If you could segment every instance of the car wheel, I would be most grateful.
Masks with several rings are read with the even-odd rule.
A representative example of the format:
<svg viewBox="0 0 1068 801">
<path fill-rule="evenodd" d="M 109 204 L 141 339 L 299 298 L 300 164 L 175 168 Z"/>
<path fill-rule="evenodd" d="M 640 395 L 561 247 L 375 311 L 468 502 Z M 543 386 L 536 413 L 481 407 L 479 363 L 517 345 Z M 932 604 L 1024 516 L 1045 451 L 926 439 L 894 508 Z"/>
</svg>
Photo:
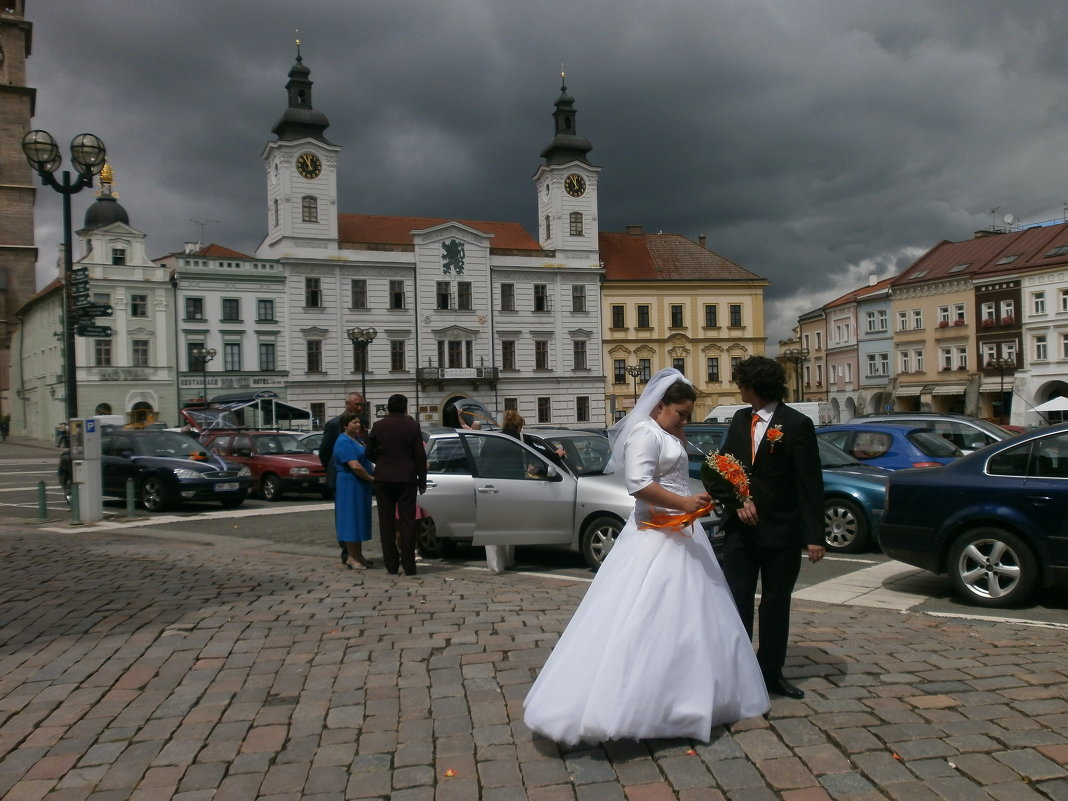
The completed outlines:
<svg viewBox="0 0 1068 801">
<path fill-rule="evenodd" d="M 581 551 L 583 556 L 590 568 L 596 570 L 603 562 L 614 545 L 623 527 L 623 522 L 617 518 L 608 516 L 601 516 L 590 521 L 583 530 L 581 541 Z"/>
<path fill-rule="evenodd" d="M 862 510 L 855 502 L 846 499 L 833 498 L 825 500 L 824 507 L 825 541 L 827 550 L 832 552 L 853 553 L 869 550 L 871 545 L 868 525 Z"/>
<path fill-rule="evenodd" d="M 417 521 L 416 541 L 417 549 L 422 555 L 430 557 L 443 557 L 449 555 L 453 550 L 453 542 L 445 538 L 438 538 L 436 530 L 436 525 L 432 517 L 426 516 Z"/>
<path fill-rule="evenodd" d="M 1036 558 L 1024 541 L 1014 534 L 996 527 L 980 527 L 967 532 L 954 543 L 949 553 L 947 568 L 955 589 L 965 599 L 980 606 L 998 608 L 1020 605 L 1031 597 L 1038 584 L 1039 572 Z"/>
<path fill-rule="evenodd" d="M 232 497 L 220 499 L 220 503 L 223 508 L 236 508 L 241 506 L 246 499 L 246 496 L 240 496 L 238 497 Z"/>
<path fill-rule="evenodd" d="M 269 502 L 274 502 L 282 500 L 284 493 L 280 479 L 276 476 L 272 474 L 265 474 L 261 480 L 261 491 L 265 500 Z"/>
<path fill-rule="evenodd" d="M 148 512 L 158 512 L 165 511 L 169 505 L 166 489 L 161 479 L 154 476 L 150 476 L 145 478 L 141 485 L 140 498 L 142 504 Z"/>
</svg>

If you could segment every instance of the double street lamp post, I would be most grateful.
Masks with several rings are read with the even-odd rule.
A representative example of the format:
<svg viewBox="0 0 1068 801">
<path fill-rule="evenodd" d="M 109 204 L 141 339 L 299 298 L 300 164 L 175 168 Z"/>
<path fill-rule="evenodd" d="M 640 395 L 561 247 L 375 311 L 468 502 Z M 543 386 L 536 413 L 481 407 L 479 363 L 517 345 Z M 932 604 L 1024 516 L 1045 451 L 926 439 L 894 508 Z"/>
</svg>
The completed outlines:
<svg viewBox="0 0 1068 801">
<path fill-rule="evenodd" d="M 360 354 L 358 358 L 361 375 L 361 394 L 364 398 L 365 408 L 369 410 L 370 406 L 367 400 L 366 385 L 367 351 L 369 346 L 377 336 L 377 330 L 372 327 L 365 328 L 353 327 L 346 332 L 348 338 L 354 347 L 354 352 Z"/>
<path fill-rule="evenodd" d="M 1016 365 L 1015 359 L 1000 357 L 988 360 L 985 368 L 998 371 L 1000 381 L 999 405 L 998 414 L 998 422 L 1001 423 L 1007 422 L 1004 383 L 1005 371 L 1015 369 Z"/>
<path fill-rule="evenodd" d="M 796 382 L 796 395 L 793 401 L 798 402 L 802 400 L 802 373 L 804 362 L 808 360 L 810 353 L 809 348 L 788 348 L 783 351 L 781 358 L 786 361 L 794 365 L 794 370 Z"/>
<path fill-rule="evenodd" d="M 205 409 L 208 405 L 207 364 L 216 357 L 217 351 L 213 348 L 207 348 L 203 346 L 195 347 L 190 350 L 190 355 L 199 362 L 202 371 L 203 383 L 203 393 L 202 400 Z"/>
<path fill-rule="evenodd" d="M 626 367 L 627 374 L 633 379 L 634 389 L 634 403 L 636 403 L 638 396 L 637 387 L 638 379 L 643 373 L 642 367 L 637 365 L 630 365 Z"/>
<path fill-rule="evenodd" d="M 61 172 L 61 181 L 56 179 L 55 170 L 63 163 L 56 140 L 45 130 L 32 130 L 23 137 L 22 148 L 28 162 L 41 178 L 43 185 L 49 186 L 62 195 L 63 202 L 64 270 L 63 341 L 66 416 L 68 420 L 78 417 L 75 347 L 75 288 L 73 279 L 71 205 L 70 196 L 93 184 L 93 177 L 102 170 L 106 159 L 106 150 L 103 142 L 95 135 L 88 133 L 79 134 L 70 143 L 71 162 L 77 177 L 73 180 L 69 170 Z M 89 305 L 88 285 L 83 283 L 79 288 L 86 302 L 77 305 Z"/>
</svg>

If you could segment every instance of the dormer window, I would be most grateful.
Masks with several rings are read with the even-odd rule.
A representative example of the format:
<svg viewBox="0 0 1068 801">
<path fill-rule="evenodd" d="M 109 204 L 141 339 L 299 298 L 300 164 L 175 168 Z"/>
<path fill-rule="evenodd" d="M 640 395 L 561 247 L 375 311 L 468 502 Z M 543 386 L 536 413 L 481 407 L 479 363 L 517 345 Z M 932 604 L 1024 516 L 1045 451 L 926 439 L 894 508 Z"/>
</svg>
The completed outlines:
<svg viewBox="0 0 1068 801">
<path fill-rule="evenodd" d="M 111 249 L 111 265 L 126 265 L 127 261 L 127 254 L 125 248 L 116 247 Z"/>
</svg>

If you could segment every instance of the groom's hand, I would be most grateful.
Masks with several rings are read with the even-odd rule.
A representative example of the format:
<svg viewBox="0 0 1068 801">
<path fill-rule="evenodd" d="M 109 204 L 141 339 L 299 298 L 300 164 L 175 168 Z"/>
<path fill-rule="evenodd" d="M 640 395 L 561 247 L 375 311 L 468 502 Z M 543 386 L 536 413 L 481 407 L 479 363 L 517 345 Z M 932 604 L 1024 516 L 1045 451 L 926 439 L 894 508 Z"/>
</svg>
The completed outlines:
<svg viewBox="0 0 1068 801">
<path fill-rule="evenodd" d="M 747 525 L 755 525 L 758 521 L 758 517 L 755 505 L 752 501 L 746 501 L 737 513 L 740 521 Z"/>
</svg>

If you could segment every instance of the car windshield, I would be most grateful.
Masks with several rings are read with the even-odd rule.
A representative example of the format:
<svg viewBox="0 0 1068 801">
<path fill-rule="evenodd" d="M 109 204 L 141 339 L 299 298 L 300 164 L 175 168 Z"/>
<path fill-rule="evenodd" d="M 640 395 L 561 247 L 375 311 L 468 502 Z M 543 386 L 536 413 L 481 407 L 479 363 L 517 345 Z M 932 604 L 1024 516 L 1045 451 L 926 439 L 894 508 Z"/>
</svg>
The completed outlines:
<svg viewBox="0 0 1068 801">
<path fill-rule="evenodd" d="M 289 434 L 267 434 L 254 436 L 257 451 L 261 454 L 307 454 L 311 452 L 306 444 L 293 435 Z"/>
<path fill-rule="evenodd" d="M 611 454 L 610 444 L 607 438 L 598 434 L 592 433 L 574 436 L 551 436 L 545 439 L 554 449 L 564 450 L 563 460 L 576 476 L 603 474 Z"/>
<path fill-rule="evenodd" d="M 861 463 L 841 449 L 822 438 L 818 438 L 819 455 L 822 468 L 833 468 L 851 466 L 859 466 Z"/>
<path fill-rule="evenodd" d="M 233 428 L 239 425 L 238 419 L 232 411 L 215 408 L 194 409 L 188 408 L 182 411 L 193 423 L 199 429 L 212 429 Z"/>
<path fill-rule="evenodd" d="M 172 457 L 185 458 L 189 457 L 195 453 L 202 454 L 206 451 L 205 447 L 193 438 L 174 432 L 161 432 L 146 436 L 139 436 L 131 437 L 134 454 L 141 456 Z"/>
<path fill-rule="evenodd" d="M 908 433 L 907 438 L 925 454 L 929 456 L 950 458 L 962 455 L 960 449 L 945 437 L 927 430 L 916 430 Z"/>
</svg>

